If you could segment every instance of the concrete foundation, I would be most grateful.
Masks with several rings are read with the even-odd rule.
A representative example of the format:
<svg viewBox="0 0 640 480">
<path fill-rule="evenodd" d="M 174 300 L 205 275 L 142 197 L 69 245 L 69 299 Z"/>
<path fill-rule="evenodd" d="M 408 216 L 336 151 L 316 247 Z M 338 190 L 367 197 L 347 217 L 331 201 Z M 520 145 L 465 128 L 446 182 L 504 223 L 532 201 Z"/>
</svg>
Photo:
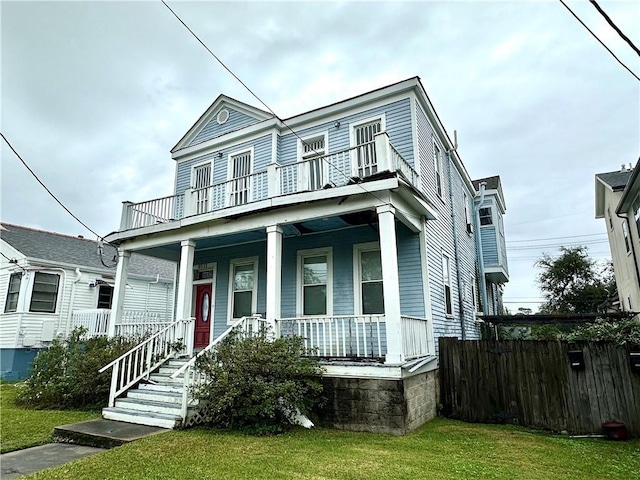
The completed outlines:
<svg viewBox="0 0 640 480">
<path fill-rule="evenodd" d="M 327 399 L 327 404 L 316 412 L 313 419 L 318 425 L 347 430 L 401 435 L 410 432 L 436 416 L 439 395 L 438 370 L 431 371 L 401 379 L 344 378 L 336 377 L 323 377 L 324 392 Z"/>
</svg>

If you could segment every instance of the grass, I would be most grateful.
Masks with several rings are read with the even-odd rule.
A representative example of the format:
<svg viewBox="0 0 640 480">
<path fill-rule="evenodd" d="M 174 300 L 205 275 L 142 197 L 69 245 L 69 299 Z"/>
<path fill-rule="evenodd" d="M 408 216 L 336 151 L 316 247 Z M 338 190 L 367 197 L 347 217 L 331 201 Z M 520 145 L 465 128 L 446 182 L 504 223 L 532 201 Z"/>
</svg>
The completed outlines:
<svg viewBox="0 0 640 480">
<path fill-rule="evenodd" d="M 79 478 L 122 479 L 136 478 L 153 479 L 198 479 L 209 478 L 232 479 L 302 479 L 319 480 L 330 479 L 359 480 L 363 478 L 384 479 L 543 479 L 636 479 L 640 468 L 640 440 L 616 443 L 602 440 L 571 439 L 509 426 L 469 424 L 437 418 L 412 434 L 403 437 L 347 432 L 326 429 L 300 430 L 274 437 L 251 437 L 236 433 L 215 431 L 200 428 L 157 435 L 67 465 L 33 474 L 29 479 L 45 480 Z"/>
<path fill-rule="evenodd" d="M 0 452 L 3 453 L 51 442 L 53 429 L 56 426 L 98 418 L 101 415 L 97 412 L 46 410 L 36 410 L 23 408 L 16 406 L 15 402 L 20 389 L 20 384 L 1 382 L 0 387 Z"/>
</svg>

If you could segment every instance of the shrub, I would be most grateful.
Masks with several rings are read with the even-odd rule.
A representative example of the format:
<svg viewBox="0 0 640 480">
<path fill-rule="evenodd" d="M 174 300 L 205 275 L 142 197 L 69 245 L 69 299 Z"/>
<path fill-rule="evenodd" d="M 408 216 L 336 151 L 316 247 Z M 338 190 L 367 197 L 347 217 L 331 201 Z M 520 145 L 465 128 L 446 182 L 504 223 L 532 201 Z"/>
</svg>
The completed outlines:
<svg viewBox="0 0 640 480">
<path fill-rule="evenodd" d="M 17 400 L 19 404 L 41 409 L 53 408 L 58 409 L 82 408 L 94 409 L 106 406 L 110 387 L 111 370 L 99 374 L 98 370 L 134 346 L 136 342 L 119 338 L 98 337 L 83 339 L 86 330 L 82 328 L 75 328 L 66 340 L 55 339 L 49 349 L 41 352 L 36 356 L 29 375 Z"/>
<path fill-rule="evenodd" d="M 255 434 L 270 434 L 282 432 L 290 428 L 292 419 L 297 410 L 306 415 L 313 407 L 322 403 L 322 386 L 320 379 L 322 372 L 317 359 L 306 357 L 302 337 L 287 337 L 271 340 L 263 329 L 258 335 L 245 337 L 239 334 L 232 334 L 223 340 L 217 348 L 201 356 L 196 363 L 197 369 L 207 380 L 194 388 L 194 395 L 204 407 L 201 412 L 209 425 L 240 430 Z"/>
</svg>

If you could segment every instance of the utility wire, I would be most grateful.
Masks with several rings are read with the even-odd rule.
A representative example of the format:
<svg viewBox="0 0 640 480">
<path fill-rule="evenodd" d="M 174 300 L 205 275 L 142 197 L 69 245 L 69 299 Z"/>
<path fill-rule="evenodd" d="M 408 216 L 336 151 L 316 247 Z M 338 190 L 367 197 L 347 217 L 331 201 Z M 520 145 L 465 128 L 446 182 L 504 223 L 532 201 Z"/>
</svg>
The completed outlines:
<svg viewBox="0 0 640 480">
<path fill-rule="evenodd" d="M 640 56 L 640 50 L 633 43 L 621 30 L 598 4 L 595 0 L 589 0 L 590 2 L 596 9 L 605 19 L 609 25 L 613 28 L 624 41 Z"/>
<path fill-rule="evenodd" d="M 565 239 L 585 237 L 608 235 L 605 233 L 593 233 L 595 234 L 590 234 L 578 235 L 558 237 L 540 238 L 529 239 L 508 241 L 507 243 L 519 243 L 530 242 L 541 241 L 554 240 Z"/>
<path fill-rule="evenodd" d="M 563 0 L 558 0 L 589 32 L 615 59 L 621 65 L 639 81 L 640 81 L 640 78 L 615 55 L 612 50 L 608 48 L 604 42 L 581 20 L 567 5 Z"/>
<path fill-rule="evenodd" d="M 17 260 L 16 259 L 12 259 L 6 256 L 4 253 L 0 252 L 0 255 L 6 259 L 7 259 L 10 264 L 13 264 L 20 268 L 22 271 L 26 273 L 26 269 L 20 265 L 19 265 Z"/>
<path fill-rule="evenodd" d="M 226 71 L 230 74 L 285 127 L 304 144 L 304 140 L 283 120 L 270 108 L 268 104 L 264 101 L 223 62 L 214 52 L 210 50 L 207 46 L 197 35 L 178 15 L 166 2 L 165 0 L 161 0 L 166 7 L 187 30 L 207 51 Z M 327 160 L 326 155 L 322 155 L 312 147 L 311 150 L 327 164 L 343 176 L 347 181 L 352 178 L 339 168 Z M 366 193 L 370 195 L 383 204 L 388 205 L 388 203 L 380 198 L 372 192 L 356 182 L 355 184 Z M 405 211 L 401 213 L 415 217 L 416 216 Z"/>
</svg>

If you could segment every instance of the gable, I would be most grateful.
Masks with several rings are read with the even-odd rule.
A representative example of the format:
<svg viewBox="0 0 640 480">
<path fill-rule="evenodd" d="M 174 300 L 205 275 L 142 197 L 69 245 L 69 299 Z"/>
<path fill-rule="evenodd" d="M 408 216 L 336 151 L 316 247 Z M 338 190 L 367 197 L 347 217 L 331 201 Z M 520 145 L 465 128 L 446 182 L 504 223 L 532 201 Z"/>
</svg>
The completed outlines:
<svg viewBox="0 0 640 480">
<path fill-rule="evenodd" d="M 202 143 L 260 122 L 274 117 L 272 114 L 231 98 L 221 94 L 181 139 L 171 151 L 172 153 L 186 147 Z"/>
</svg>

